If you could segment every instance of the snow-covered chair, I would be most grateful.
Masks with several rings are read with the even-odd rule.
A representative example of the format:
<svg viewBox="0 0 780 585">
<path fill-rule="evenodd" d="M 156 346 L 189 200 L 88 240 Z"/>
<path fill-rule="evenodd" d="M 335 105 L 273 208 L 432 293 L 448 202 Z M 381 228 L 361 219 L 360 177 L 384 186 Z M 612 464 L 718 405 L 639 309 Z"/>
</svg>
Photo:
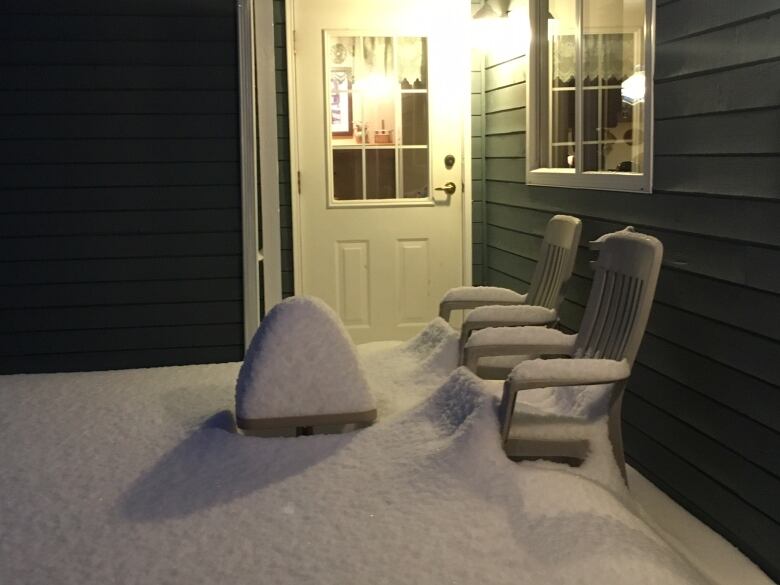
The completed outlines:
<svg viewBox="0 0 780 585">
<path fill-rule="evenodd" d="M 315 429 L 342 430 L 342 427 L 367 426 L 377 418 L 376 404 L 361 366 L 354 345 L 336 313 L 321 300 L 309 297 L 291 297 L 276 305 L 264 318 L 247 351 L 237 379 L 236 396 L 237 426 L 248 434 L 311 434 Z"/>
<path fill-rule="evenodd" d="M 549 219 L 527 295 L 506 288 L 483 286 L 453 288 L 447 292 L 440 303 L 439 316 L 448 321 L 452 310 L 473 309 L 466 317 L 461 328 L 461 351 L 465 342 L 473 331 L 489 327 L 531 325 L 550 325 L 556 323 L 558 318 L 557 310 L 563 298 L 563 288 L 571 275 L 576 257 L 581 231 L 581 221 L 577 218 L 565 215 L 557 215 Z"/>
<path fill-rule="evenodd" d="M 608 433 L 616 461 L 625 478 L 625 464 L 622 445 L 621 422 L 621 406 L 624 390 L 643 336 L 651 308 L 663 254 L 662 244 L 655 237 L 623 230 L 605 238 L 595 268 L 594 280 L 579 332 L 571 335 L 556 330 L 538 326 L 491 328 L 475 332 L 464 346 L 465 365 L 475 372 L 478 359 L 485 356 L 525 354 L 556 356 L 566 355 L 571 358 L 533 359 L 516 365 L 504 383 L 499 412 L 502 440 L 505 450 L 513 459 L 556 455 L 582 460 L 587 452 L 587 443 L 569 433 L 565 439 L 523 439 L 523 424 L 517 424 L 522 417 L 523 401 L 517 394 L 530 389 L 549 388 L 568 388 L 580 386 L 608 385 L 606 402 Z"/>
</svg>

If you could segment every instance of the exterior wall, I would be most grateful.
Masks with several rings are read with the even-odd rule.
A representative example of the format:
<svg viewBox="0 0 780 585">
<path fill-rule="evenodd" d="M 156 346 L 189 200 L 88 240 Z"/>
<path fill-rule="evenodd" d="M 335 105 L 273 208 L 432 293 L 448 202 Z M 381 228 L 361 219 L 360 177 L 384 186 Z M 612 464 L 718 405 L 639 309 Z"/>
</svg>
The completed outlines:
<svg viewBox="0 0 780 585">
<path fill-rule="evenodd" d="M 106 369 L 240 360 L 243 354 L 243 332 L 235 6 L 233 0 L 100 0 L 42 1 L 7 0 L 0 7 L 0 251 L 0 373 Z"/>
<path fill-rule="evenodd" d="M 780 100 L 776 80 L 780 79 L 780 16 L 777 3 L 767 0 L 740 4 L 725 0 L 675 0 L 657 3 L 655 190 L 651 195 L 525 186 L 525 57 L 487 59 L 485 70 L 485 155 L 487 246 L 485 264 L 487 284 L 526 290 L 546 221 L 555 213 L 570 213 L 584 219 L 583 242 L 630 224 L 657 237 L 665 244 L 665 260 L 648 328 L 624 404 L 624 430 L 628 462 L 680 503 L 739 547 L 775 579 L 780 579 L 780 407 L 780 270 Z M 561 313 L 564 327 L 577 330 L 591 282 L 584 245 Z"/>
<path fill-rule="evenodd" d="M 277 102 L 280 197 L 280 214 L 282 258 L 282 293 L 284 298 L 294 294 L 292 230 L 292 212 L 290 174 L 290 152 L 288 102 L 288 83 L 286 58 L 285 7 L 285 0 L 274 0 L 274 17 Z"/>
</svg>

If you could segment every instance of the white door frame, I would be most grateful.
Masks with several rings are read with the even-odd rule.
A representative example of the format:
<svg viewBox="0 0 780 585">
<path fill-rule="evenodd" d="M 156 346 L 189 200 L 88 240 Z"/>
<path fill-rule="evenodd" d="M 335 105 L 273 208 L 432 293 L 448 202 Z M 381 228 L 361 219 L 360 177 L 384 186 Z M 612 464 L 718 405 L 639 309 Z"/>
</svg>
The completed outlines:
<svg viewBox="0 0 780 585">
<path fill-rule="evenodd" d="M 298 287 L 302 280 L 302 265 L 301 258 L 302 242 L 300 205 L 299 157 L 297 139 L 297 111 L 295 45 L 294 0 L 286 0 L 285 15 L 287 45 L 288 93 L 288 104 L 290 136 L 290 181 L 292 193 L 292 236 L 294 271 L 294 290 L 297 295 L 300 291 Z M 472 283 L 472 245 L 471 148 L 471 94 L 465 91 L 464 100 L 463 140 L 461 146 L 462 166 L 462 195 L 461 199 L 462 213 L 462 278 L 464 286 Z M 464 67 L 469 67 L 469 63 L 464 63 Z M 470 0 L 457 0 L 465 3 Z"/>
<path fill-rule="evenodd" d="M 242 227 L 244 344 L 248 346 L 261 320 L 259 301 L 259 261 L 264 263 L 264 303 L 266 312 L 282 299 L 281 257 L 276 97 L 275 82 L 273 0 L 237 0 L 237 11 L 239 72 Z M 258 186 L 262 221 L 262 243 L 258 231 Z M 258 86 L 256 79 L 267 80 Z M 263 33 L 255 35 L 256 30 Z"/>
</svg>

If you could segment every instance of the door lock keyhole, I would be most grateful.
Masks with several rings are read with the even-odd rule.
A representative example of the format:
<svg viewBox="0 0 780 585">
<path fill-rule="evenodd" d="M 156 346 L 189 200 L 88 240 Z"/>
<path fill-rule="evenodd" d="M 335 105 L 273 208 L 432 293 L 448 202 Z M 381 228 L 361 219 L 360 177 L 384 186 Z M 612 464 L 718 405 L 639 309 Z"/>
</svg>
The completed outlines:
<svg viewBox="0 0 780 585">
<path fill-rule="evenodd" d="M 455 158 L 453 155 L 449 154 L 445 156 L 444 161 L 445 166 L 447 170 L 451 170 L 455 163 Z"/>
</svg>

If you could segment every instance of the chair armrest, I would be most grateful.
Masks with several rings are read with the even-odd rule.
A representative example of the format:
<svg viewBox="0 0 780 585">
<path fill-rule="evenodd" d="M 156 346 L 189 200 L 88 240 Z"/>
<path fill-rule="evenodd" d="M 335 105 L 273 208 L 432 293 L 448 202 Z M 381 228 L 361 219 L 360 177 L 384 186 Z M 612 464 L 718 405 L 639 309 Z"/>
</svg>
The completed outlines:
<svg viewBox="0 0 780 585">
<path fill-rule="evenodd" d="M 558 321 L 557 311 L 545 307 L 528 305 L 488 305 L 473 309 L 466 317 L 461 327 L 459 349 L 459 355 L 462 359 L 463 349 L 471 334 L 475 331 L 492 327 L 507 327 L 553 325 Z"/>
<path fill-rule="evenodd" d="M 463 350 L 463 364 L 475 372 L 478 361 L 481 357 L 508 355 L 571 355 L 576 339 L 576 334 L 569 335 L 557 330 L 538 326 L 527 326 L 523 327 L 497 327 L 482 329 L 474 332 L 465 344 Z"/>
<path fill-rule="evenodd" d="M 527 294 L 522 294 L 506 288 L 482 286 L 474 287 L 459 287 L 448 290 L 443 297 L 439 307 L 439 316 L 448 321 L 452 310 L 465 309 L 472 309 L 486 305 L 514 305 L 523 304 L 527 298 Z"/>
<path fill-rule="evenodd" d="M 499 410 L 502 442 L 508 438 L 518 392 L 535 388 L 608 384 L 625 381 L 630 377 L 631 367 L 626 359 L 621 361 L 603 359 L 536 359 L 523 362 L 514 367 L 504 385 L 503 394 Z"/>
</svg>

